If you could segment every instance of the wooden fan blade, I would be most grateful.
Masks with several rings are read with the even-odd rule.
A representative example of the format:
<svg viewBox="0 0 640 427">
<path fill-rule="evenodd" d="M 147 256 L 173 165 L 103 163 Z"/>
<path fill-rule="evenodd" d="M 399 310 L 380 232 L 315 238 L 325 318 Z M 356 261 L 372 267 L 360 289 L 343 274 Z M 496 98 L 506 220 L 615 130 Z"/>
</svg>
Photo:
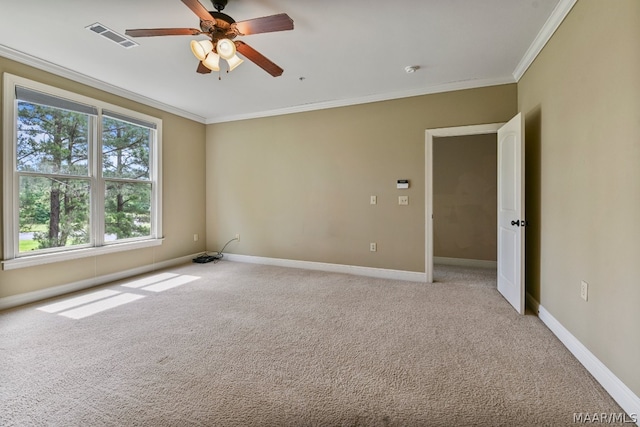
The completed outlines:
<svg viewBox="0 0 640 427">
<path fill-rule="evenodd" d="M 196 29 L 192 28 L 157 28 L 155 29 L 129 29 L 125 31 L 125 35 L 133 37 L 145 37 L 158 36 L 181 35 L 198 35 L 202 33 L 201 30 Z"/>
<path fill-rule="evenodd" d="M 181 0 L 184 4 L 192 10 L 201 20 L 206 21 L 215 21 L 215 19 L 203 5 L 197 0 Z"/>
<path fill-rule="evenodd" d="M 237 51 L 260 67 L 268 73 L 275 77 L 282 75 L 284 70 L 257 51 L 245 43 L 241 41 L 236 41 L 235 43 Z"/>
<path fill-rule="evenodd" d="M 293 30 L 294 26 L 294 21 L 285 13 L 279 14 L 242 21 L 235 23 L 235 26 L 242 35 L 247 35 L 280 31 Z"/>
<path fill-rule="evenodd" d="M 196 71 L 201 74 L 205 74 L 212 73 L 210 72 L 213 71 L 208 68 L 200 61 L 198 64 L 198 66 Z"/>
</svg>

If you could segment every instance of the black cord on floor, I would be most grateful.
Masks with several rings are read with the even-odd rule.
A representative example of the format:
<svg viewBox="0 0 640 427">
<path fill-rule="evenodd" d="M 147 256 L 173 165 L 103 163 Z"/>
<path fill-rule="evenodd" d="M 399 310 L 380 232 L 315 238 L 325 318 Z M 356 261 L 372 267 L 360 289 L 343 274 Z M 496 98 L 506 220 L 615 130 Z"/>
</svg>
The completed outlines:
<svg viewBox="0 0 640 427">
<path fill-rule="evenodd" d="M 223 252 L 227 245 L 233 241 L 239 239 L 234 238 L 225 243 L 225 244 L 219 252 L 215 252 L 211 256 L 207 251 L 193 259 L 194 262 L 201 263 L 212 262 L 216 263 L 223 258 Z"/>
</svg>

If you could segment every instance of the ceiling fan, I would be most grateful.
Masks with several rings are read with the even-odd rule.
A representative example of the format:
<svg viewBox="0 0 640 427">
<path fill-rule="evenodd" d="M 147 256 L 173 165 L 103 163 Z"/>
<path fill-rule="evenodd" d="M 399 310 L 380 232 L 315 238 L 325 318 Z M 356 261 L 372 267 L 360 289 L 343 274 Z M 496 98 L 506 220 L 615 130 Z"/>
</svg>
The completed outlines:
<svg viewBox="0 0 640 427">
<path fill-rule="evenodd" d="M 192 28 L 127 29 L 125 34 L 132 37 L 141 37 L 179 35 L 206 35 L 210 39 L 201 41 L 191 40 L 191 48 L 194 54 L 200 61 L 196 71 L 205 75 L 213 71 L 219 71 L 219 57 L 228 61 L 230 71 L 243 61 L 234 53 L 238 52 L 270 74 L 275 77 L 280 76 L 284 70 L 244 42 L 234 39 L 238 36 L 289 30 L 294 29 L 293 20 L 285 13 L 256 18 L 238 22 L 229 16 L 221 12 L 227 4 L 229 0 L 211 0 L 216 11 L 209 11 L 197 0 L 180 0 L 200 18 L 200 29 Z"/>
</svg>

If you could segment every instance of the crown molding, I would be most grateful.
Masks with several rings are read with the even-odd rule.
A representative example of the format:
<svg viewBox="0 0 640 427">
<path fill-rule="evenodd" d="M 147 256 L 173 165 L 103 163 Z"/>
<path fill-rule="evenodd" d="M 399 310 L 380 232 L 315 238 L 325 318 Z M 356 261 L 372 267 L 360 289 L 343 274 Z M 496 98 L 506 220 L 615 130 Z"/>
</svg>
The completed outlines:
<svg viewBox="0 0 640 427">
<path fill-rule="evenodd" d="M 99 89 L 124 98 L 179 116 L 201 123 L 207 122 L 204 117 L 189 112 L 135 93 L 83 74 L 58 65 L 10 48 L 0 44 L 0 56 L 41 70 L 94 88 Z"/>
<path fill-rule="evenodd" d="M 561 0 L 558 4 L 530 46 L 511 76 L 507 77 L 469 80 L 445 83 L 415 90 L 392 92 L 345 99 L 316 102 L 302 105 L 252 113 L 214 117 L 206 118 L 135 93 L 47 61 L 32 56 L 0 44 L 0 55 L 15 61 L 110 93 L 155 108 L 204 124 L 212 124 L 283 115 L 356 105 L 425 95 L 515 83 L 520 79 L 567 15 L 577 0 Z"/>
<path fill-rule="evenodd" d="M 205 124 L 211 124 L 236 121 L 259 118 L 291 114 L 326 109 L 349 106 L 391 100 L 447 92 L 516 83 L 513 77 L 509 77 L 486 79 L 468 80 L 441 84 L 415 90 L 402 91 L 371 95 L 352 98 L 311 103 L 297 106 L 245 114 L 214 117 L 207 120 Z"/>
<path fill-rule="evenodd" d="M 516 82 L 520 80 L 558 28 L 578 0 L 560 0 L 551 14 L 522 58 L 514 70 L 513 75 Z"/>
<path fill-rule="evenodd" d="M 385 93 L 345 99 L 325 101 L 284 108 L 244 114 L 206 118 L 135 93 L 58 65 L 10 48 L 0 44 L 0 56 L 77 82 L 155 108 L 204 124 L 211 124 L 259 118 L 290 114 L 362 104 L 419 96 L 446 92 L 508 84 L 517 82 L 512 76 L 499 78 L 469 80 L 446 83 L 427 87 L 423 89 Z"/>
</svg>

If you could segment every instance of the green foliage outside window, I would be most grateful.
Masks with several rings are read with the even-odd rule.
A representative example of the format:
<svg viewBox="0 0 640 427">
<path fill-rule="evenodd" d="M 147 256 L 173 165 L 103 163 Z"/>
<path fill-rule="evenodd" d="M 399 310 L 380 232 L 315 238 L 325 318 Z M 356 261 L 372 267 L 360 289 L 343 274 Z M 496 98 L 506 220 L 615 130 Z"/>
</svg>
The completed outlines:
<svg viewBox="0 0 640 427">
<path fill-rule="evenodd" d="M 151 185 L 149 181 L 150 139 L 150 129 L 107 117 L 104 117 L 102 123 L 103 130 L 102 147 L 102 162 L 106 188 L 105 201 L 105 239 L 109 240 L 114 238 L 119 239 L 150 235 Z"/>
<path fill-rule="evenodd" d="M 16 168 L 21 171 L 19 199 L 19 225 L 21 236 L 21 248 L 40 249 L 89 243 L 90 239 L 89 235 L 90 199 L 90 182 L 88 178 L 88 151 L 89 117 L 85 114 L 19 101 L 18 108 L 17 155 Z M 22 244 L 22 240 L 38 243 Z"/>
<path fill-rule="evenodd" d="M 152 137 L 151 129 L 104 116 L 102 120 L 102 149 L 99 162 L 104 180 L 104 214 L 99 216 L 92 215 L 91 184 L 99 181 L 92 180 L 90 166 L 90 150 L 101 145 L 92 145 L 92 119 L 90 115 L 53 107 L 18 101 L 16 168 L 19 173 L 19 212 L 20 252 L 32 250 L 79 245 L 91 243 L 91 219 L 98 217 L 104 218 L 104 241 L 149 236 L 151 232 L 151 212 L 150 149 Z"/>
</svg>

